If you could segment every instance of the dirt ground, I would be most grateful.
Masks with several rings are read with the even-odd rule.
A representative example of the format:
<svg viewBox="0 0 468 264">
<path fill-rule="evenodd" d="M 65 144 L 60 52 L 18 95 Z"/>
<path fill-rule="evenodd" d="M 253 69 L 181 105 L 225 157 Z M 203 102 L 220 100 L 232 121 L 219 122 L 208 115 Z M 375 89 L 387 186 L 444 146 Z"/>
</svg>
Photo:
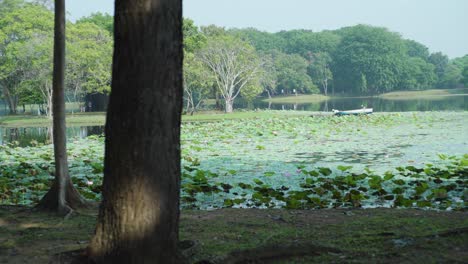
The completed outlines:
<svg viewBox="0 0 468 264">
<path fill-rule="evenodd" d="M 363 209 L 289 210 L 224 209 L 213 211 L 185 211 L 181 212 L 180 233 L 181 240 L 190 240 L 194 246 L 185 252 L 193 263 L 468 263 L 468 212 L 444 212 L 409 209 Z M 65 220 L 52 214 L 36 212 L 24 207 L 0 206 L 0 263 L 48 263 L 52 256 L 65 251 L 85 249 L 94 229 L 97 213 L 95 209 L 77 213 Z"/>
</svg>

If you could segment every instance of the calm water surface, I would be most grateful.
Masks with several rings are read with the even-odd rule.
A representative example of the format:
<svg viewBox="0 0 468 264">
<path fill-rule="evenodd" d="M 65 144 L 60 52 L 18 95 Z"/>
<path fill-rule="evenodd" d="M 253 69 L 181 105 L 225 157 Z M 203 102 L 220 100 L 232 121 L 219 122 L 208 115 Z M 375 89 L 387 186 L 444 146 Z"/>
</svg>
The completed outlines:
<svg viewBox="0 0 468 264">
<path fill-rule="evenodd" d="M 338 98 L 316 103 L 293 104 L 293 103 L 288 104 L 261 102 L 255 102 L 253 108 L 280 110 L 320 111 L 331 111 L 332 109 L 343 110 L 358 109 L 364 106 L 374 109 L 375 112 L 398 112 L 421 111 L 468 111 L 468 95 L 456 96 L 434 97 L 434 99 L 399 100 L 391 100 L 372 97 L 358 98 Z M 246 105 L 238 105 L 241 107 Z"/>
<path fill-rule="evenodd" d="M 50 144 L 52 136 L 52 129 L 47 127 L 28 127 L 14 128 L 0 127 L 0 145 L 2 145 L 10 143 L 14 143 L 19 146 L 23 147 L 33 145 L 38 143 L 45 144 Z M 95 135 L 102 135 L 104 131 L 104 126 L 84 126 L 80 127 L 67 127 L 67 139 L 80 138 L 84 138 L 88 136 Z"/>
</svg>

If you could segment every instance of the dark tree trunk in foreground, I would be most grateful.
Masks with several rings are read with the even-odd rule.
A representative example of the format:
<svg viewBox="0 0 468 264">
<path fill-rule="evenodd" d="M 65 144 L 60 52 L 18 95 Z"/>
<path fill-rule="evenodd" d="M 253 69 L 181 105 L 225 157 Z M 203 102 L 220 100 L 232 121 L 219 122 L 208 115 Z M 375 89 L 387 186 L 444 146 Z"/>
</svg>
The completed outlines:
<svg viewBox="0 0 468 264">
<path fill-rule="evenodd" d="M 177 251 L 179 208 L 180 171 L 180 122 L 182 107 L 182 0 L 116 0 L 115 5 L 115 42 L 113 62 L 112 85 L 106 121 L 105 163 L 103 187 L 103 200 L 101 205 L 95 234 L 88 248 L 89 257 L 98 263 L 181 263 Z"/>
<path fill-rule="evenodd" d="M 55 16 L 54 39 L 53 88 L 53 136 L 55 163 L 55 177 L 53 185 L 46 195 L 42 198 L 37 207 L 43 209 L 57 211 L 61 214 L 68 214 L 74 209 L 84 206 L 85 202 L 74 187 L 68 172 L 68 167 L 66 147 L 65 103 L 64 89 L 65 61 L 65 0 L 55 0 Z"/>
</svg>

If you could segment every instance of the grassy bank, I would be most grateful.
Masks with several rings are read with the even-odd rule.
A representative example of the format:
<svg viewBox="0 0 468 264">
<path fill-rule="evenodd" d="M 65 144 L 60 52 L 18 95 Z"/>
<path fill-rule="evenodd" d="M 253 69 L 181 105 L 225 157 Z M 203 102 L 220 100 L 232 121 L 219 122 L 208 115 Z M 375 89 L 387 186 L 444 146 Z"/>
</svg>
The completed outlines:
<svg viewBox="0 0 468 264">
<path fill-rule="evenodd" d="M 302 95 L 294 96 L 296 95 L 288 96 L 279 96 L 271 98 L 266 98 L 261 101 L 276 103 L 306 103 L 319 102 L 324 101 L 329 99 L 330 97 L 322 95 L 316 94 L 311 94 L 307 95 Z"/>
<path fill-rule="evenodd" d="M 0 126 L 15 127 L 46 127 L 52 125 L 52 120 L 47 117 L 43 116 L 23 115 L 12 115 L 8 116 L 0 117 Z M 66 121 L 68 126 L 84 126 L 103 125 L 105 122 L 105 113 L 101 112 L 94 113 L 83 113 L 67 114 Z"/>
<path fill-rule="evenodd" d="M 461 88 L 457 89 L 435 89 L 420 91 L 400 91 L 387 93 L 377 96 L 384 99 L 397 100 L 403 100 L 426 99 L 432 99 L 443 98 L 447 96 L 451 96 L 468 95 L 468 88 Z"/>
<path fill-rule="evenodd" d="M 181 240 L 196 241 L 191 257 L 192 263 L 203 260 L 218 261 L 205 263 L 231 263 L 235 259 L 240 263 L 246 263 L 247 258 L 262 263 L 373 263 L 379 262 L 392 263 L 408 262 L 413 263 L 466 263 L 468 259 L 468 212 L 439 212 L 408 209 L 402 210 L 393 209 L 341 210 L 334 209 L 324 210 L 223 209 L 214 211 L 181 211 L 180 234 Z M 65 251 L 85 249 L 93 233 L 97 214 L 96 209 L 76 214 L 65 220 L 54 215 L 32 211 L 27 207 L 0 207 L 0 263 L 48 263 L 51 256 Z"/>
<path fill-rule="evenodd" d="M 313 112 L 300 111 L 302 112 L 288 111 L 241 111 L 228 114 L 217 111 L 210 111 L 206 112 L 199 112 L 192 115 L 183 115 L 181 120 L 185 122 L 204 121 L 211 121 L 232 120 L 256 118 L 278 118 L 296 116 L 304 116 L 311 115 Z M 44 127 L 52 125 L 52 120 L 43 116 L 21 115 L 16 115 L 14 116 L 8 116 L 0 117 L 0 126 L 13 127 Z M 105 112 L 97 112 L 95 113 L 82 113 L 68 114 L 66 121 L 68 126 L 91 126 L 104 125 L 105 121 Z"/>
</svg>

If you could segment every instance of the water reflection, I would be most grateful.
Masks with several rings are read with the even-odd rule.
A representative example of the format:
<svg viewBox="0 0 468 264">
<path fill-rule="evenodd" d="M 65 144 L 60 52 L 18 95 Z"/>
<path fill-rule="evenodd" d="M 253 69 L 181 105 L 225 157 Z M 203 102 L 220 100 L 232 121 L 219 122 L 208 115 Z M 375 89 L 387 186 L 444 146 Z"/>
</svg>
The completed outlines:
<svg viewBox="0 0 468 264">
<path fill-rule="evenodd" d="M 460 96 L 447 96 L 442 98 L 405 100 L 389 100 L 371 97 L 345 98 L 339 98 L 313 103 L 289 103 L 289 104 L 258 101 L 254 102 L 254 108 L 262 109 L 281 110 L 317 111 L 323 111 L 327 112 L 333 109 L 345 110 L 362 108 L 362 106 L 373 108 L 375 112 L 397 112 L 420 111 L 464 111 L 468 110 L 468 95 L 462 95 Z M 239 101 L 234 105 L 237 109 L 246 107 L 245 102 Z"/>
<path fill-rule="evenodd" d="M 29 146 L 37 144 L 50 144 L 52 141 L 52 127 L 44 127 L 10 128 L 0 127 L 0 145 L 11 143 L 22 147 Z M 102 135 L 104 132 L 104 126 L 84 126 L 80 127 L 68 127 L 66 132 L 68 139 L 77 138 L 84 138 L 91 135 Z"/>
</svg>

